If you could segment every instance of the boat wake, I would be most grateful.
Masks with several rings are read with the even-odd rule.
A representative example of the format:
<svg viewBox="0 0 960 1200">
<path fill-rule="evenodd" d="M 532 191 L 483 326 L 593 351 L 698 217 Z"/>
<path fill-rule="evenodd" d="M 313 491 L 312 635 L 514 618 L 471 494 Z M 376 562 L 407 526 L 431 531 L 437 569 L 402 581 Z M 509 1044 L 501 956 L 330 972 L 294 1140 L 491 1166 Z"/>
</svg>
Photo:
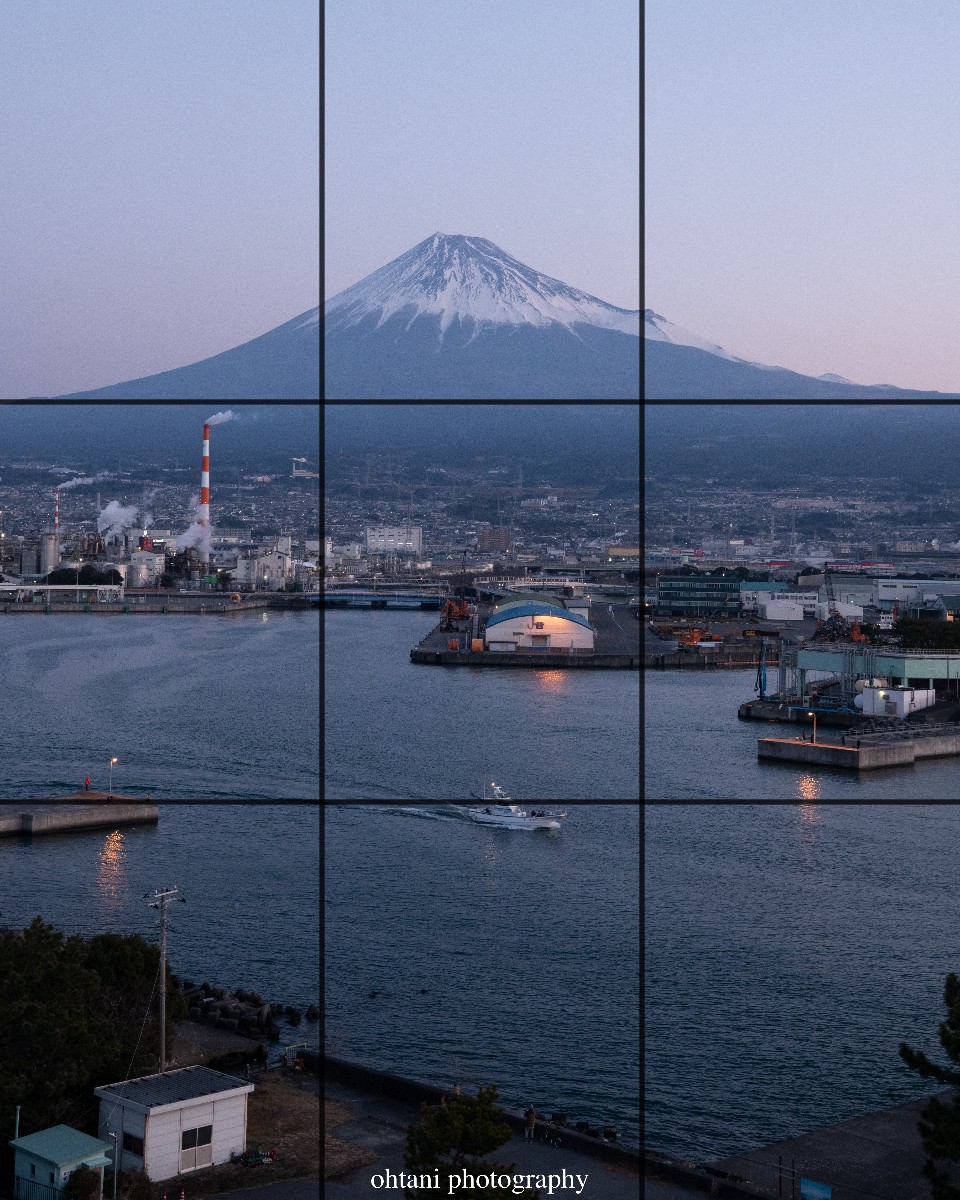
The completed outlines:
<svg viewBox="0 0 960 1200">
<path fill-rule="evenodd" d="M 446 821 L 464 819 L 464 815 L 460 812 L 456 806 L 447 804 L 439 804 L 430 808 L 402 806 L 381 806 L 380 810 L 396 816 L 411 817 L 423 819 Z"/>
</svg>

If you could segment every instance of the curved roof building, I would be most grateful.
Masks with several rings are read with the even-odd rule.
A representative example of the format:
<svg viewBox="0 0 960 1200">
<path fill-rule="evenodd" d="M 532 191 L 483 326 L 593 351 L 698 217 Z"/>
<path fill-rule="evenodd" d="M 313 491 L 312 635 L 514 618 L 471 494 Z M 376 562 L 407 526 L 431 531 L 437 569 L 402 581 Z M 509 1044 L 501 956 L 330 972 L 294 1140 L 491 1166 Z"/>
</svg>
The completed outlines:
<svg viewBox="0 0 960 1200">
<path fill-rule="evenodd" d="M 555 652 L 593 652 L 596 631 L 586 618 L 577 613 L 568 611 L 560 600 L 532 597 L 523 597 L 496 608 L 487 619 L 484 636 L 486 649 L 491 651 L 540 650 Z"/>
</svg>

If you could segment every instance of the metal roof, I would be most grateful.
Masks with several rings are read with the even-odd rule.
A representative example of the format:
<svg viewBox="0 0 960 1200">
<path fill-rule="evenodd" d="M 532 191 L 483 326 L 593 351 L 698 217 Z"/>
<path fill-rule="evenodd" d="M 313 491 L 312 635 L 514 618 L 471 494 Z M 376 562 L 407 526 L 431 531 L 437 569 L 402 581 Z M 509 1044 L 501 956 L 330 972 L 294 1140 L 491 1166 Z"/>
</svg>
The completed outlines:
<svg viewBox="0 0 960 1200">
<path fill-rule="evenodd" d="M 253 1086 L 234 1076 L 203 1066 L 191 1066 L 96 1088 L 94 1093 L 100 1097 L 127 1101 L 147 1109 L 151 1109 L 238 1089 L 253 1090 Z"/>
<path fill-rule="evenodd" d="M 593 627 L 585 618 L 558 605 L 544 602 L 525 602 L 509 605 L 495 611 L 487 618 L 486 625 L 488 629 L 492 626 L 516 617 L 544 615 L 561 618 L 578 624 L 593 631 Z"/>
<path fill-rule="evenodd" d="M 112 1148 L 111 1142 L 104 1142 L 63 1124 L 9 1141 L 10 1146 L 27 1152 L 52 1164 L 60 1166 L 81 1160 L 96 1158 L 104 1159 L 106 1151 Z"/>
</svg>

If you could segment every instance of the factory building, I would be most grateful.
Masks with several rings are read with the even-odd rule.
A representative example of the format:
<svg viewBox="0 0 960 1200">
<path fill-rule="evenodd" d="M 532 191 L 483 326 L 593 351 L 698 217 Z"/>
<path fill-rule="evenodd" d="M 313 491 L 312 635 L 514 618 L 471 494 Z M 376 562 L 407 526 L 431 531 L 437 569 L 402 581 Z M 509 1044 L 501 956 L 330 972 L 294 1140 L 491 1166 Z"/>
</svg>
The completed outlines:
<svg viewBox="0 0 960 1200">
<path fill-rule="evenodd" d="M 367 553 L 389 552 L 422 555 L 422 527 L 407 525 L 402 527 L 365 527 L 366 545 Z"/>
<path fill-rule="evenodd" d="M 596 631 L 583 614 L 564 607 L 563 601 L 530 596 L 498 606 L 487 619 L 484 636 L 485 648 L 490 651 L 510 652 L 514 651 L 593 652 Z"/>
</svg>

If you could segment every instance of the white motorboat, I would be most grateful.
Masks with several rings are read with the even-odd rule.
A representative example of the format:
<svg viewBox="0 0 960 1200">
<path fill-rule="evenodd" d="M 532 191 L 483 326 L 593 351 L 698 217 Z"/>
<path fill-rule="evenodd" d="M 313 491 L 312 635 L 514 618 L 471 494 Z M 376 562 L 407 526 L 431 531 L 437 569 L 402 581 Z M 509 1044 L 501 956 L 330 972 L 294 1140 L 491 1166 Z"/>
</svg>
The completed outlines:
<svg viewBox="0 0 960 1200">
<path fill-rule="evenodd" d="M 528 829 L 559 829 L 561 820 L 566 819 L 567 813 L 552 814 L 542 810 L 525 811 L 521 806 L 511 803 L 507 803 L 510 799 L 499 785 L 491 783 L 494 803 L 481 808 L 472 807 L 467 809 L 467 816 L 475 822 L 509 828 Z"/>
</svg>

